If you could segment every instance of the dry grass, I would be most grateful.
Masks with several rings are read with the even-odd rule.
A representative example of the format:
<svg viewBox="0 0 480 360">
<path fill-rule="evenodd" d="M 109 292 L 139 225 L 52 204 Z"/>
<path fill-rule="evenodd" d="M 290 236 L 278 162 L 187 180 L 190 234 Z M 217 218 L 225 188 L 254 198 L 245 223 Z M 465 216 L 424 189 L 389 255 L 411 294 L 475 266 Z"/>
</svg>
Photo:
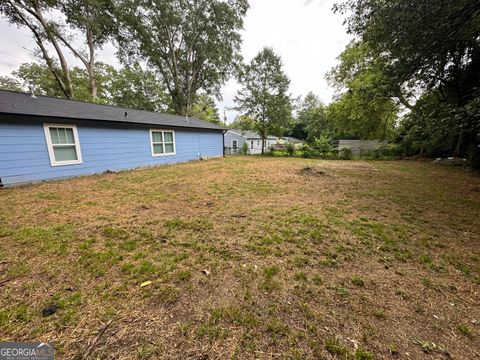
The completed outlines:
<svg viewBox="0 0 480 360">
<path fill-rule="evenodd" d="M 114 319 L 94 348 L 90 358 L 115 359 L 212 359 L 291 358 L 298 359 L 445 358 L 472 359 L 480 356 L 480 179 L 477 174 L 429 163 L 333 161 L 247 157 L 229 158 L 102 175 L 0 190 L 0 340 L 54 340 L 58 358 L 80 358 L 106 323 Z M 52 302 L 60 307 L 54 315 L 42 318 L 41 309 Z M 143 281 L 153 281 L 149 286 L 141 287 Z"/>
</svg>

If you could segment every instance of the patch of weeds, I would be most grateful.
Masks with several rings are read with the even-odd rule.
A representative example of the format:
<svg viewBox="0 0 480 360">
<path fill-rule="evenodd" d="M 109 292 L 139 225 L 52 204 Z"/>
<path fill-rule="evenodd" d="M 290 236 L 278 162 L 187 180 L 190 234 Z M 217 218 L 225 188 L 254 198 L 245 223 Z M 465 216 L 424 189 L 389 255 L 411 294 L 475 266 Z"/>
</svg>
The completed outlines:
<svg viewBox="0 0 480 360">
<path fill-rule="evenodd" d="M 280 235 L 276 234 L 274 234 L 265 236 L 259 238 L 257 242 L 260 245 L 270 246 L 273 245 L 278 244 L 282 244 L 286 241 Z"/>
<path fill-rule="evenodd" d="M 213 309 L 210 316 L 210 321 L 214 323 L 223 323 L 244 326 L 248 328 L 254 328 L 258 326 L 259 322 L 253 313 L 234 306 L 229 306 L 225 307 L 221 307 Z"/>
<path fill-rule="evenodd" d="M 434 271 L 440 271 L 445 269 L 440 265 L 435 262 L 429 255 L 422 255 L 420 258 L 420 262 L 427 266 L 429 268 Z"/>
<path fill-rule="evenodd" d="M 302 256 L 298 256 L 293 259 L 293 262 L 296 267 L 305 267 L 309 265 L 310 263 L 310 261 L 308 257 Z"/>
<path fill-rule="evenodd" d="M 98 277 L 102 276 L 113 266 L 124 258 L 115 250 L 113 249 L 109 249 L 105 251 L 99 251 L 87 250 L 83 252 L 79 259 L 80 264 L 91 273 L 94 277 Z"/>
<path fill-rule="evenodd" d="M 29 267 L 27 264 L 23 263 L 19 263 L 17 264 L 13 264 L 7 268 L 7 276 L 10 277 L 14 278 L 19 277 L 29 272 Z"/>
<path fill-rule="evenodd" d="M 357 276 L 353 276 L 351 280 L 352 284 L 358 287 L 364 287 L 364 281 L 361 277 Z"/>
<path fill-rule="evenodd" d="M 336 284 L 334 287 L 335 292 L 339 295 L 343 297 L 348 295 L 348 291 L 344 286 L 340 284 Z"/>
<path fill-rule="evenodd" d="M 427 353 L 434 352 L 439 352 L 444 354 L 448 354 L 448 351 L 446 347 L 440 344 L 437 344 L 433 342 L 423 341 L 422 341 L 418 339 L 414 339 L 413 343 L 421 347 L 423 351 Z"/>
<path fill-rule="evenodd" d="M 150 343 L 145 344 L 141 345 L 136 349 L 137 357 L 138 358 L 143 359 L 153 357 L 151 356 L 163 354 L 162 353 L 166 350 L 165 349 L 163 345 L 158 345 Z"/>
<path fill-rule="evenodd" d="M 294 279 L 298 281 L 308 281 L 308 278 L 306 273 L 302 271 L 299 271 L 294 274 Z"/>
<path fill-rule="evenodd" d="M 164 227 L 169 230 L 189 230 L 195 232 L 200 232 L 208 230 L 213 229 L 213 223 L 205 219 L 187 219 L 175 218 L 165 221 Z"/>
<path fill-rule="evenodd" d="M 97 241 L 93 238 L 90 238 L 80 243 L 79 248 L 80 251 L 86 251 L 92 248 L 94 243 Z"/>
<path fill-rule="evenodd" d="M 373 309 L 372 314 L 373 316 L 377 318 L 382 319 L 386 318 L 386 314 L 384 309 L 380 308 L 375 308 L 377 309 Z"/>
<path fill-rule="evenodd" d="M 230 331 L 226 326 L 229 325 L 242 326 L 252 330 L 258 326 L 259 322 L 255 315 L 250 312 L 234 306 L 227 306 L 225 307 L 221 307 L 215 308 L 210 311 L 210 315 L 207 321 L 200 325 L 199 329 L 197 331 L 198 336 L 203 337 L 207 337 L 211 339 L 221 339 L 225 338 L 229 335 Z"/>
<path fill-rule="evenodd" d="M 127 252 L 131 252 L 137 249 L 137 241 L 133 240 L 128 240 L 120 242 L 118 246 L 120 250 Z"/>
<path fill-rule="evenodd" d="M 280 269 L 276 266 L 270 266 L 272 267 L 267 267 L 263 269 L 264 276 L 264 280 L 260 287 L 262 289 L 269 292 L 276 290 L 280 288 L 280 284 L 276 281 L 274 279 L 275 276 L 279 273 Z"/>
<path fill-rule="evenodd" d="M 315 292 L 313 290 L 306 282 L 300 282 L 302 283 L 295 284 L 293 294 L 301 299 L 305 300 L 311 298 L 315 296 Z"/>
<path fill-rule="evenodd" d="M 182 292 L 181 289 L 175 287 L 170 285 L 162 285 L 155 289 L 154 294 L 155 299 L 157 299 L 164 303 L 169 304 L 174 304 L 180 297 Z"/>
<path fill-rule="evenodd" d="M 103 235 L 108 238 L 113 239 L 122 239 L 126 237 L 127 236 L 127 232 L 125 230 L 117 228 L 111 226 L 107 226 L 103 228 Z"/>
<path fill-rule="evenodd" d="M 358 347 L 360 348 L 357 348 L 354 354 L 354 359 L 357 360 L 373 360 L 374 358 L 373 354 L 370 353 L 363 349 L 364 348 Z"/>
<path fill-rule="evenodd" d="M 121 267 L 121 271 L 126 274 L 130 274 L 134 273 L 135 268 L 136 268 L 135 264 L 129 263 L 123 263 Z"/>
<path fill-rule="evenodd" d="M 377 331 L 374 327 L 370 325 L 363 326 L 362 337 L 365 342 L 367 342 L 376 335 Z"/>
<path fill-rule="evenodd" d="M 409 295 L 402 289 L 396 289 L 395 294 L 399 296 L 404 300 L 408 300 L 409 299 Z"/>
<path fill-rule="evenodd" d="M 177 271 L 174 276 L 177 280 L 182 281 L 187 281 L 191 279 L 192 278 L 192 274 L 191 270 L 187 269 L 183 269 Z"/>
<path fill-rule="evenodd" d="M 331 355 L 336 356 L 347 358 L 349 357 L 350 353 L 349 349 L 347 347 L 340 343 L 340 341 L 335 337 L 330 337 L 326 339 L 325 344 L 325 348 Z"/>
<path fill-rule="evenodd" d="M 336 267 L 337 265 L 337 260 L 333 259 L 326 258 L 319 260 L 319 264 L 322 266 L 329 267 Z"/>
<path fill-rule="evenodd" d="M 391 344 L 388 346 L 388 350 L 391 355 L 397 355 L 399 354 L 399 350 L 397 345 L 395 344 Z"/>
<path fill-rule="evenodd" d="M 147 276 L 154 275 L 158 272 L 158 268 L 155 264 L 148 260 L 143 260 L 140 264 L 135 270 L 136 274 L 144 276 L 147 275 Z"/>
<path fill-rule="evenodd" d="M 29 246 L 35 246 L 36 249 L 39 249 L 47 253 L 52 253 L 56 255 L 65 255 L 67 252 L 73 238 L 75 238 L 72 225 L 68 224 L 58 224 L 51 227 L 22 227 L 17 229 L 14 234 L 15 239 L 21 244 Z"/>
<path fill-rule="evenodd" d="M 336 267 L 338 264 L 338 254 L 329 252 L 327 254 L 326 252 L 325 258 L 321 259 L 319 263 L 320 265 L 328 267 Z"/>
<path fill-rule="evenodd" d="M 427 278 L 423 277 L 425 278 L 421 278 L 420 283 L 427 288 L 434 289 L 436 289 L 436 285 L 433 283 L 431 279 Z"/>
<path fill-rule="evenodd" d="M 206 323 L 200 325 L 197 331 L 197 335 L 200 337 L 206 337 L 212 340 L 224 339 L 227 338 L 230 333 L 229 329 L 220 326 L 216 324 Z"/>
<path fill-rule="evenodd" d="M 312 278 L 312 282 L 317 285 L 321 285 L 323 282 L 322 278 L 318 275 L 314 275 Z"/>
<path fill-rule="evenodd" d="M 146 258 L 146 254 L 145 253 L 140 251 L 141 252 L 139 252 L 135 254 L 134 254 L 133 258 L 134 260 L 138 260 Z"/>
<path fill-rule="evenodd" d="M 280 337 L 282 337 L 287 336 L 290 332 L 290 327 L 284 322 L 278 319 L 272 319 L 265 325 L 265 329 L 267 333 L 271 336 L 274 341 Z"/>
<path fill-rule="evenodd" d="M 460 324 L 458 327 L 458 329 L 463 335 L 467 336 L 471 336 L 472 331 L 470 327 L 466 324 Z"/>
<path fill-rule="evenodd" d="M 33 312 L 28 305 L 24 304 L 18 304 L 14 309 L 14 316 L 16 320 L 23 323 L 27 323 L 31 321 L 33 317 Z"/>
<path fill-rule="evenodd" d="M 62 312 L 62 316 L 59 322 L 60 327 L 65 327 L 72 323 L 78 319 L 78 312 L 76 308 L 69 308 Z"/>
</svg>

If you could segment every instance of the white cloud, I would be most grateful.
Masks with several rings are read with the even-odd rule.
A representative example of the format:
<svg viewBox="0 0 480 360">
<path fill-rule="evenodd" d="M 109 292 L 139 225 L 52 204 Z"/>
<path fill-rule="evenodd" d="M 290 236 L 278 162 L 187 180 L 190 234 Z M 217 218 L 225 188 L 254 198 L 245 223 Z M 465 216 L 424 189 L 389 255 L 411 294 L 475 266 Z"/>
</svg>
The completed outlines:
<svg viewBox="0 0 480 360">
<path fill-rule="evenodd" d="M 312 91 L 319 95 L 326 104 L 332 100 L 333 92 L 324 79 L 325 73 L 333 67 L 337 62 L 336 58 L 351 39 L 342 25 L 343 18 L 331 10 L 336 0 L 250 0 L 251 7 L 246 16 L 243 37 L 242 53 L 245 61 L 249 61 L 265 46 L 272 47 L 276 53 L 282 57 L 285 71 L 291 80 L 291 91 L 294 96 L 305 95 L 308 91 Z M 34 60 L 31 50 L 35 48 L 33 39 L 28 31 L 8 24 L 5 19 L 0 19 L 0 35 L 2 39 L 2 48 L 0 52 L 0 75 L 7 75 L 22 63 Z M 235 80 L 229 80 L 222 89 L 223 100 L 218 103 L 221 115 L 225 109 L 230 122 L 236 115 L 235 111 L 227 110 L 233 106 L 233 99 L 238 89 L 238 85 Z M 112 64 L 118 64 L 115 55 L 115 48 L 111 45 L 107 45 L 100 54 L 100 60 Z"/>
</svg>

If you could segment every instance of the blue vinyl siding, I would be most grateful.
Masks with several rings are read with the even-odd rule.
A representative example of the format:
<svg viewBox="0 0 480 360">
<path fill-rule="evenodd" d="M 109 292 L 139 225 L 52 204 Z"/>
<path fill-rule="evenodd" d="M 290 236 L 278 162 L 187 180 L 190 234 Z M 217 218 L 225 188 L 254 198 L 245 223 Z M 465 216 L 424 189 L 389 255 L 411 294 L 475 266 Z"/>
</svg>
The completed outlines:
<svg viewBox="0 0 480 360">
<path fill-rule="evenodd" d="M 152 157 L 149 128 L 164 129 L 160 126 L 148 126 L 131 124 L 115 125 L 97 122 L 62 119 L 29 120 L 24 118 L 20 121 L 0 115 L 0 179 L 4 185 L 18 184 L 36 181 L 98 173 L 108 170 L 119 170 L 161 164 L 184 162 L 199 159 L 199 157 L 219 157 L 223 155 L 223 136 L 221 131 L 199 129 L 169 128 L 175 132 L 176 150 L 176 155 Z M 77 126 L 78 133 L 83 160 L 82 164 L 51 166 L 43 127 L 43 123 L 56 123 L 64 124 L 73 124 Z"/>
</svg>

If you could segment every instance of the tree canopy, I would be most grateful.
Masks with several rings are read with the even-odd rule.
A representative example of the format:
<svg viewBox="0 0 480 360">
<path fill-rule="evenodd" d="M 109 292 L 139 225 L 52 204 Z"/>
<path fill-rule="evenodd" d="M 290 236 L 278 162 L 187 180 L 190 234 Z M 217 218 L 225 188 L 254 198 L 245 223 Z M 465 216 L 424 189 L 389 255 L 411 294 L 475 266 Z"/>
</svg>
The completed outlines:
<svg viewBox="0 0 480 360">
<path fill-rule="evenodd" d="M 396 96 L 398 101 L 410 110 L 401 122 L 397 141 L 415 143 L 409 140 L 418 137 L 416 150 L 431 156 L 447 154 L 469 157 L 472 161 L 480 163 L 478 128 L 480 113 L 478 94 L 480 86 L 480 5 L 479 1 L 463 0 L 428 1 L 414 2 L 407 0 L 384 1 L 370 0 L 347 0 L 335 6 L 335 10 L 347 15 L 347 30 L 359 40 L 353 53 L 354 67 L 349 56 L 345 57 L 343 65 L 352 72 L 347 71 L 341 66 L 333 80 L 340 82 L 348 82 L 353 76 L 358 79 L 358 69 L 368 69 L 379 75 L 369 81 L 382 91 L 385 96 L 392 98 Z M 358 52 L 367 53 L 366 57 Z"/>
<path fill-rule="evenodd" d="M 66 51 L 70 53 L 82 63 L 87 71 L 89 82 L 89 95 L 91 101 L 96 101 L 97 95 L 97 89 L 95 69 L 96 57 L 95 50 L 102 46 L 115 29 L 113 11 L 113 2 L 109 0 L 6 0 L 0 3 L 0 13 L 11 23 L 30 30 L 37 46 L 37 55 L 47 66 L 64 97 L 69 98 L 75 98 L 74 87 L 72 82 L 71 67 L 67 59 Z M 77 48 L 74 44 L 74 40 L 78 35 L 82 36 L 87 50 Z"/>
<path fill-rule="evenodd" d="M 120 69 L 116 69 L 109 65 L 101 63 L 95 63 L 96 82 L 98 89 L 97 102 L 107 104 L 150 111 L 169 111 L 169 97 L 162 85 L 153 72 L 142 69 L 138 64 Z M 0 88 L 8 90 L 25 91 L 29 85 L 33 85 L 36 94 L 55 97 L 64 97 L 62 90 L 47 66 L 35 63 L 24 63 L 17 70 L 13 71 L 11 76 L 0 77 Z M 91 101 L 89 77 L 85 69 L 80 67 L 73 67 L 71 71 L 72 85 L 76 100 Z"/>
<path fill-rule="evenodd" d="M 283 71 L 281 58 L 270 48 L 265 48 L 253 58 L 249 64 L 245 64 L 241 69 L 239 75 L 239 81 L 241 88 L 235 97 L 236 107 L 242 114 L 251 117 L 255 123 L 255 130 L 257 130 L 262 138 L 262 143 L 264 144 L 266 135 L 270 133 L 274 134 L 283 132 L 291 118 L 292 108 L 291 98 L 288 92 L 290 81 Z M 262 154 L 264 147 L 262 146 Z"/>
<path fill-rule="evenodd" d="M 248 8 L 248 0 L 175 0 L 171 1 L 121 0 L 117 9 L 121 25 L 118 32 L 119 52 L 123 60 L 128 62 L 134 59 L 142 59 L 158 72 L 171 98 L 173 109 L 177 114 L 186 115 L 190 113 L 197 93 L 204 92 L 216 97 L 220 96 L 220 88 L 232 74 L 240 60 L 239 52 L 241 41 L 240 31 L 243 27 L 243 18 Z"/>
</svg>

